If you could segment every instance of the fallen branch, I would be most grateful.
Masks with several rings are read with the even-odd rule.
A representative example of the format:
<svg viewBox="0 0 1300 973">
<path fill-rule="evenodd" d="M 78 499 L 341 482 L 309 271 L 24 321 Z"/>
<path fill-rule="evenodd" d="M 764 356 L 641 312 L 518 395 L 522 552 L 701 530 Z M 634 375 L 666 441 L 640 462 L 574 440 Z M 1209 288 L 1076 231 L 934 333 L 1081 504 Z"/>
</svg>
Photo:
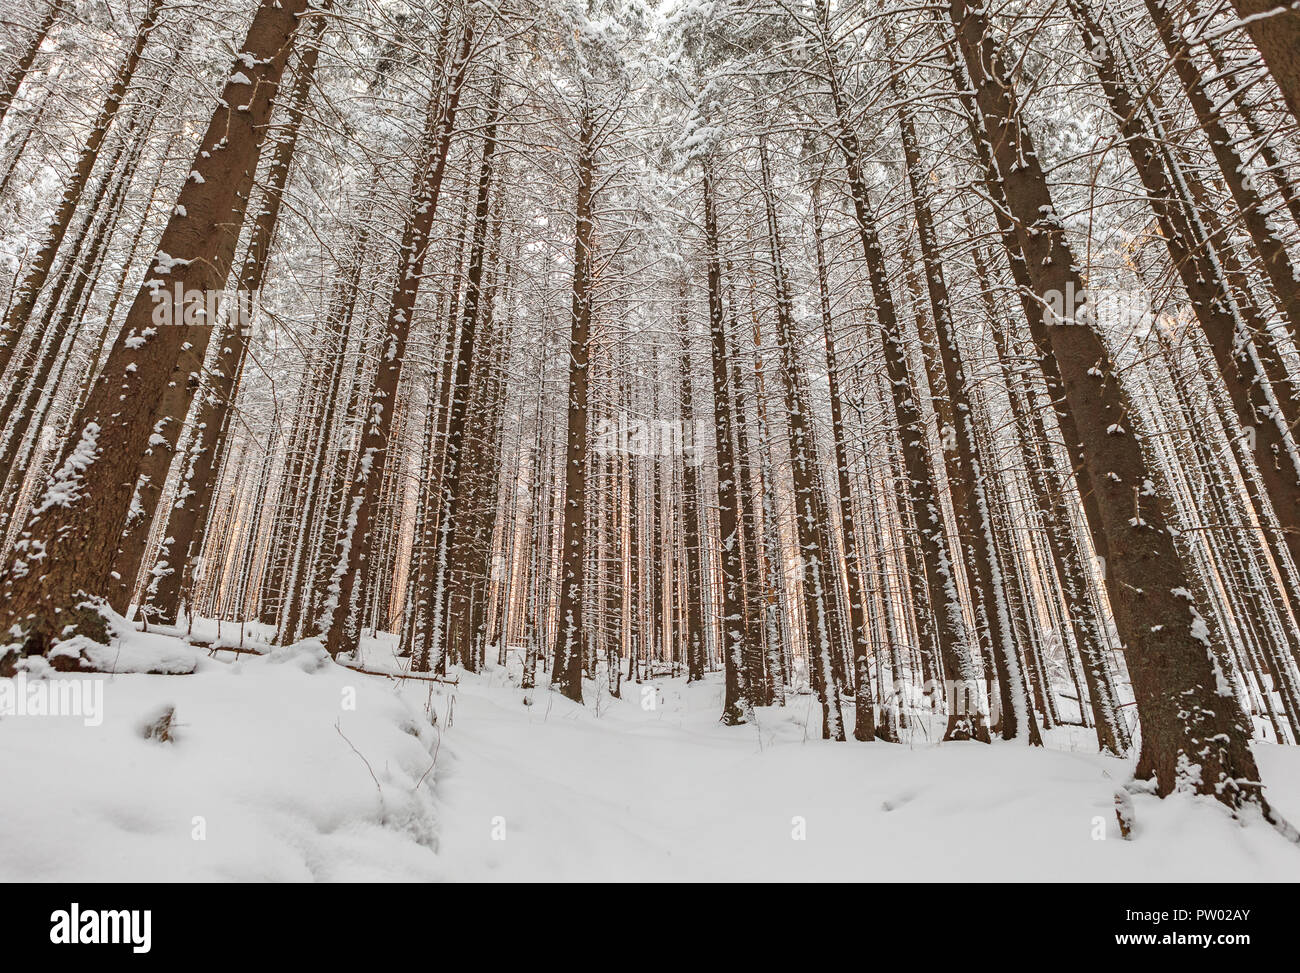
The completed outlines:
<svg viewBox="0 0 1300 973">
<path fill-rule="evenodd" d="M 192 641 L 186 644 L 199 648 L 206 648 L 210 656 L 218 651 L 227 651 L 239 654 L 264 655 L 265 653 L 257 650 L 233 646 L 217 645 L 196 641 Z"/>
<path fill-rule="evenodd" d="M 458 679 L 451 679 L 435 676 L 408 674 L 368 669 L 360 665 L 341 664 L 346 668 L 365 674 L 390 677 L 398 679 L 420 681 L 437 682 L 452 685 L 458 685 Z"/>
</svg>

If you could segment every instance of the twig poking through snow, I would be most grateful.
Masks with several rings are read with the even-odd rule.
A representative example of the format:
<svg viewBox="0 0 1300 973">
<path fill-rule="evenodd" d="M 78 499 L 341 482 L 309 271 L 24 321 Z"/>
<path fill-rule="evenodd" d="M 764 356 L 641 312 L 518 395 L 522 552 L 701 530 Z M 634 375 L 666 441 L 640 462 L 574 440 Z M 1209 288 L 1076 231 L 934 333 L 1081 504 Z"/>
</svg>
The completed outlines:
<svg viewBox="0 0 1300 973">
<path fill-rule="evenodd" d="M 342 731 L 338 720 L 336 720 L 335 725 L 336 730 L 366 767 L 375 784 L 379 794 L 381 814 L 381 824 L 386 822 L 386 808 L 382 788 L 371 766 L 368 761 Z"/>
</svg>

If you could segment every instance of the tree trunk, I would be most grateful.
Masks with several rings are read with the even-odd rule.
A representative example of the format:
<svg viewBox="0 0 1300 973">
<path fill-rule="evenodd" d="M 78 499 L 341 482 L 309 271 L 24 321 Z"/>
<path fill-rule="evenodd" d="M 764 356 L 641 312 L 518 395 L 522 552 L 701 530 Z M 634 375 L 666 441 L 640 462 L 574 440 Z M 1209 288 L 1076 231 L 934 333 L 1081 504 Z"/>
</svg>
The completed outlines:
<svg viewBox="0 0 1300 973">
<path fill-rule="evenodd" d="M 1179 34 L 1167 0 L 1144 0 L 1200 126 L 1209 142 L 1211 150 L 1240 213 L 1242 222 L 1261 257 L 1267 277 L 1278 297 L 1292 337 L 1300 340 L 1300 278 L 1265 204 L 1213 101 L 1204 86 L 1199 69 Z"/>
<path fill-rule="evenodd" d="M 1002 736 L 1012 740 L 1023 732 L 1035 746 L 1043 743 L 1026 689 L 1019 648 L 1015 643 L 1002 566 L 995 547 L 991 500 L 977 450 L 969 379 L 956 334 L 932 216 L 914 127 L 908 108 L 902 106 L 899 119 L 905 159 L 938 349 L 949 400 L 949 428 L 941 433 L 960 546 L 972 585 L 977 588 L 1000 688 Z"/>
<path fill-rule="evenodd" d="M 731 426 L 732 413 L 723 299 L 723 288 L 714 181 L 710 163 L 705 163 L 702 183 L 705 217 L 705 244 L 714 403 L 714 429 L 717 460 L 718 496 L 718 514 L 722 583 L 722 654 L 724 666 L 724 699 L 721 721 L 728 726 L 751 722 L 753 701 L 743 680 L 746 631 L 744 617 L 737 477 Z"/>
<path fill-rule="evenodd" d="M 698 466 L 701 460 L 700 444 L 695 441 L 692 432 L 692 445 L 689 452 L 683 452 L 683 479 L 682 512 L 686 567 L 687 609 L 686 632 L 686 656 L 688 683 L 704 679 L 706 653 L 702 604 L 703 575 L 701 562 Z M 683 431 L 695 429 L 687 315 L 683 306 L 680 323 L 682 329 L 681 384 L 681 419 Z"/>
<path fill-rule="evenodd" d="M 1241 18 L 1246 30 L 1258 48 L 1283 97 L 1293 116 L 1300 121 L 1300 5 L 1292 0 L 1231 0 L 1233 6 Z"/>
<path fill-rule="evenodd" d="M 34 33 L 0 88 L 0 124 L 2 124 L 28 72 L 31 68 L 49 32 L 58 20 L 64 8 L 65 0 L 51 0 L 44 18 L 38 25 Z"/>
<path fill-rule="evenodd" d="M 968 8 L 964 0 L 950 0 L 949 12 L 974 90 L 1035 292 L 1055 312 L 1034 337 L 1057 360 L 1067 399 L 1058 405 L 1074 418 L 1093 488 L 1099 491 L 1100 533 L 1107 539 L 1108 557 L 1106 580 L 1117 628 L 1125 647 L 1143 729 L 1142 750 L 1136 773 L 1162 797 L 1180 788 L 1211 796 L 1232 808 L 1255 802 L 1266 807 L 1249 743 L 1250 734 L 1243 714 L 1225 685 L 1220 650 L 1205 637 L 1206 623 L 1190 599 L 1195 584 L 1174 545 L 1153 477 L 1131 428 L 1130 403 L 1099 335 L 1074 310 L 1062 313 L 1066 300 L 1082 300 L 1086 292 L 1017 103 L 1008 70 L 997 52 L 984 11 Z"/>
<path fill-rule="evenodd" d="M 0 576 L 5 626 L 14 646 L 27 653 L 44 653 L 73 629 L 102 642 L 108 638 L 98 601 L 106 594 L 120 530 L 129 512 L 136 476 L 153 432 L 152 418 L 173 371 L 193 342 L 203 342 L 212 325 L 205 321 L 157 326 L 156 311 L 176 308 L 165 291 L 158 300 L 155 282 L 180 288 L 180 293 L 214 293 L 224 285 L 270 116 L 272 96 L 283 73 L 306 0 L 262 0 L 164 232 L 150 277 L 137 295 L 101 375 L 73 426 L 73 435 L 26 523 L 24 534 Z"/>
<path fill-rule="evenodd" d="M 583 623 L 586 558 L 586 479 L 587 475 L 589 371 L 591 343 L 594 226 L 593 207 L 595 161 L 594 150 L 595 125 L 591 107 L 585 104 L 580 121 L 577 167 L 578 177 L 575 220 L 575 241 L 568 379 L 566 451 L 559 615 L 553 654 L 552 687 L 571 699 L 582 703 L 583 654 L 585 641 Z"/>
<path fill-rule="evenodd" d="M 285 131 L 277 136 L 261 204 L 253 225 L 249 245 L 237 283 L 239 306 L 228 317 L 197 413 L 178 491 L 170 510 L 141 613 L 170 622 L 177 621 L 185 565 L 200 552 L 192 543 L 206 518 L 215 485 L 215 473 L 228 438 L 228 425 L 248 351 L 252 323 L 242 311 L 250 311 L 254 305 L 241 303 L 259 291 L 266 277 L 269 254 L 300 129 L 310 95 L 319 54 L 319 41 L 327 21 L 323 16 L 311 25 L 298 61 L 296 77 L 287 109 Z M 328 426 L 321 430 L 322 439 L 327 433 Z"/>
<path fill-rule="evenodd" d="M 372 524 L 377 513 L 382 475 L 395 413 L 395 406 L 414 310 L 446 168 L 447 158 L 470 60 L 474 34 L 471 23 L 465 24 L 445 91 L 433 94 L 423 144 L 427 153 L 418 170 L 412 194 L 412 210 L 405 223 L 398 261 L 398 273 L 389 305 L 379 366 L 367 409 L 360 449 L 359 472 L 352 484 L 344 510 L 345 519 L 319 632 L 331 656 L 356 653 L 361 633 L 355 602 L 370 563 L 373 541 Z M 490 128 L 485 141 L 485 154 L 489 162 L 496 138 Z"/>
<path fill-rule="evenodd" d="M 904 460 L 906 478 L 909 483 L 908 497 L 916 524 L 925 578 L 938 621 L 936 636 L 951 704 L 944 739 L 988 738 L 977 674 L 938 501 L 938 493 L 928 454 L 924 428 L 902 342 L 900 323 L 888 281 L 888 273 L 867 190 L 860 146 L 850 124 L 847 97 L 840 87 L 837 64 L 825 44 L 826 0 L 817 0 L 818 15 L 823 25 L 823 61 L 827 68 L 840 148 L 843 154 L 856 223 L 865 257 Z"/>
</svg>

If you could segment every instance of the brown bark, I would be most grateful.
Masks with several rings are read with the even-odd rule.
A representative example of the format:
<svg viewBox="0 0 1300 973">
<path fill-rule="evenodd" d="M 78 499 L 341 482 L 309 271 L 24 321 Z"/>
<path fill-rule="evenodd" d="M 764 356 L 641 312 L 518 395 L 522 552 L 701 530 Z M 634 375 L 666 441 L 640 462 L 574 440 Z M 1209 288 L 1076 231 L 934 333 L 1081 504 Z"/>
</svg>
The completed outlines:
<svg viewBox="0 0 1300 973">
<path fill-rule="evenodd" d="M 1300 3 L 1284 0 L 1231 0 L 1233 6 L 1242 20 L 1245 29 L 1257 46 L 1291 113 L 1300 121 Z"/>
<path fill-rule="evenodd" d="M 903 455 L 909 501 L 915 521 L 925 579 L 937 615 L 936 639 L 946 679 L 957 702 L 950 713 L 944 739 L 987 738 L 987 725 L 979 706 L 966 705 L 978 692 L 978 681 L 961 602 L 947 549 L 947 540 L 925 439 L 925 431 L 903 345 L 900 323 L 888 280 L 888 273 L 866 185 L 860 144 L 851 126 L 847 98 L 840 85 L 837 66 L 825 40 L 827 14 L 825 0 L 817 0 L 817 10 L 822 23 L 823 61 L 826 67 L 841 153 L 844 157 L 854 215 L 864 253 Z"/>
<path fill-rule="evenodd" d="M 1117 40 L 1106 37 L 1098 19 L 1084 1 L 1071 1 L 1098 76 L 1122 131 L 1133 163 L 1149 196 L 1172 265 L 1177 272 L 1215 358 L 1223 385 L 1243 427 L 1253 430 L 1254 456 L 1268 499 L 1293 559 L 1300 558 L 1300 475 L 1292 460 L 1296 447 L 1292 431 L 1297 417 L 1295 404 L 1283 388 L 1272 384 L 1270 379 L 1287 374 L 1262 321 L 1248 302 L 1240 309 L 1225 271 L 1237 266 L 1227 237 L 1201 221 L 1212 218 L 1191 199 L 1182 167 L 1176 159 L 1159 149 L 1162 133 L 1151 135 L 1116 60 Z M 1259 524 L 1271 524 L 1269 512 L 1261 507 L 1265 499 L 1255 494 L 1253 477 L 1244 477 Z M 1251 316 L 1255 328 L 1249 328 L 1244 316 Z M 1272 530 L 1264 534 L 1276 543 Z"/>
<path fill-rule="evenodd" d="M 239 314 L 252 311 L 251 305 L 242 305 L 227 319 L 196 416 L 177 494 L 171 507 L 141 614 L 171 622 L 177 620 L 185 564 L 199 553 L 193 541 L 210 506 L 215 483 L 215 473 L 228 436 L 228 425 L 247 355 L 252 323 Z M 313 84 L 319 53 L 319 41 L 327 21 L 323 16 L 310 25 L 299 60 L 282 133 L 276 136 L 272 159 L 244 262 L 237 280 L 237 291 L 241 301 L 257 293 L 265 280 L 271 244 L 276 229 L 299 132 Z"/>
<path fill-rule="evenodd" d="M 1041 413 L 1035 410 L 1020 387 L 1005 333 L 992 310 L 988 308 L 993 335 L 1017 430 L 1017 437 L 1025 462 L 1030 486 L 1039 511 L 1074 641 L 1080 655 L 1100 750 L 1123 756 L 1132 744 L 1122 718 L 1106 656 L 1107 640 L 1105 622 L 1089 596 L 1084 554 L 1074 535 L 1065 482 L 1051 456 L 1050 443 Z M 987 295 L 991 283 L 978 249 L 975 256 L 982 292 Z"/>
<path fill-rule="evenodd" d="M 1002 736 L 1010 740 L 1024 732 L 1032 744 L 1042 745 L 1030 698 L 1026 694 L 1019 647 L 1014 639 L 1006 599 L 1007 590 L 993 537 L 992 504 L 977 451 L 969 379 L 953 324 L 947 285 L 943 271 L 914 125 L 906 105 L 899 106 L 902 141 L 936 339 L 948 397 L 948 429 L 941 432 L 960 549 L 967 568 L 969 583 L 979 591 L 979 603 L 1000 688 Z"/>
<path fill-rule="evenodd" d="M 1135 775 L 1162 796 L 1181 788 L 1210 795 L 1232 808 L 1263 800 L 1244 715 L 1230 693 L 1225 695 L 1222 653 L 1204 636 L 1205 622 L 1190 599 L 1196 584 L 1174 546 L 1165 511 L 1140 445 L 1131 431 L 1130 402 L 1100 336 L 1074 313 L 1059 314 L 1035 337 L 1058 362 L 1067 400 L 1059 405 L 1077 422 L 1084 459 L 1101 502 L 1099 531 L 1108 542 L 1107 587 L 1119 634 L 1124 643 L 1143 730 L 1142 752 Z M 960 50 L 974 84 L 975 95 L 1035 291 L 1049 306 L 1086 293 L 1018 104 L 1007 69 L 995 45 L 984 12 L 967 7 L 965 0 L 950 0 L 949 12 Z"/>
<path fill-rule="evenodd" d="M 462 478 L 456 507 L 462 522 L 457 524 L 446 583 L 449 587 L 446 653 L 469 671 L 479 671 L 483 649 L 483 623 L 487 600 L 491 542 L 496 518 L 501 445 L 500 422 L 505 402 L 504 372 L 497 362 L 504 340 L 501 325 L 493 320 L 494 285 L 486 290 L 481 312 L 483 319 L 479 328 L 485 339 L 476 353 L 475 391 L 470 410 L 471 422 L 460 450 L 466 475 Z M 500 234 L 501 223 L 498 219 L 494 233 Z"/>
<path fill-rule="evenodd" d="M 733 423 L 740 509 L 739 527 L 741 538 L 746 635 L 744 659 L 746 679 L 756 705 L 769 705 L 773 699 L 773 689 L 764 654 L 764 602 L 758 539 L 758 504 L 753 486 L 754 474 L 750 461 L 747 400 L 741 370 L 741 357 L 734 343 L 736 338 L 735 300 L 729 300 L 730 314 L 728 326 L 732 343 L 729 349 L 730 383 L 734 409 Z"/>
<path fill-rule="evenodd" d="M 788 426 L 797 537 L 801 562 L 807 658 L 810 676 L 822 710 L 822 739 L 845 740 L 838 684 L 833 668 L 834 642 L 831 615 L 829 553 L 823 546 L 819 526 L 825 521 L 818 502 L 820 495 L 815 473 L 818 457 L 810 423 L 810 408 L 802 383 L 803 368 L 798 358 L 789 285 L 786 279 L 779 224 L 776 212 L 766 140 L 760 136 L 759 152 L 769 248 L 776 292 L 777 341 L 781 362 L 779 373 L 782 382 Z"/>
<path fill-rule="evenodd" d="M 157 326 L 154 313 L 167 305 L 156 299 L 152 282 L 206 294 L 221 289 L 228 271 L 270 115 L 272 99 L 290 53 L 306 0 L 264 0 L 258 9 L 164 233 L 146 284 L 138 293 L 101 374 L 72 428 L 73 436 L 26 523 L 25 535 L 0 574 L 6 628 L 14 645 L 29 653 L 46 652 L 72 626 L 99 640 L 107 637 L 98 609 L 81 605 L 105 595 L 120 529 L 128 514 L 135 480 L 153 432 L 151 418 L 166 392 L 169 377 L 192 343 L 205 341 L 211 326 L 205 321 Z"/>
<path fill-rule="evenodd" d="M 591 344 L 594 226 L 593 201 L 595 166 L 594 150 L 595 122 L 590 105 L 585 105 L 579 124 L 575 226 L 575 244 L 570 333 L 568 345 L 569 366 L 568 375 L 567 420 L 559 613 L 553 653 L 552 687 L 571 699 L 581 702 L 584 645 L 583 611 L 586 562 L 586 492 L 587 482 L 589 369 Z"/>
<path fill-rule="evenodd" d="M 744 681 L 744 655 L 746 635 L 741 569 L 737 474 L 733 449 L 730 377 L 727 360 L 728 348 L 723 305 L 723 287 L 714 179 L 710 163 L 705 163 L 702 184 L 705 219 L 705 245 L 714 404 L 714 430 L 717 465 L 722 607 L 721 629 L 724 670 L 724 697 L 721 723 L 735 725 L 750 721 L 753 702 Z"/>
<path fill-rule="evenodd" d="M 1179 33 L 1178 26 L 1167 0 L 1145 0 L 1146 5 L 1203 132 L 1239 211 L 1242 223 L 1259 253 L 1267 276 L 1284 312 L 1292 336 L 1300 338 L 1300 278 L 1263 200 L 1248 172 L 1244 161 L 1203 83 L 1199 68 Z"/>
<path fill-rule="evenodd" d="M 697 470 L 700 460 L 700 444 L 694 440 L 690 452 L 683 455 L 683 476 L 682 515 L 686 566 L 687 607 L 686 630 L 686 656 L 688 683 L 704 679 L 705 647 L 702 595 L 703 575 L 702 569 L 698 474 Z M 687 315 L 683 305 L 680 321 L 682 336 L 680 412 L 683 430 L 693 430 L 695 422 Z"/>
<path fill-rule="evenodd" d="M 354 598 L 363 587 L 364 574 L 369 568 L 374 537 L 372 526 L 376 515 L 408 338 L 445 172 L 459 104 L 470 64 L 474 33 L 471 23 L 465 23 L 446 88 L 433 94 L 423 143 L 426 155 L 419 165 L 412 193 L 412 210 L 405 223 L 398 261 L 398 271 L 389 305 L 377 374 L 370 396 L 359 452 L 359 467 L 343 509 L 344 525 L 319 630 L 332 657 L 356 652 L 361 634 Z M 484 145 L 495 147 L 494 135 Z"/>
<path fill-rule="evenodd" d="M 3 122 L 27 74 L 30 70 L 49 32 L 58 20 L 64 9 L 65 0 L 51 0 L 44 17 L 37 26 L 27 45 L 22 51 L 0 89 L 0 124 Z"/>
<path fill-rule="evenodd" d="M 875 702 L 873 698 L 869 667 L 871 641 L 862 594 L 866 583 L 862 575 L 849 461 L 841 395 L 841 379 L 837 355 L 831 306 L 829 281 L 817 187 L 814 187 L 814 237 L 831 415 L 831 426 L 836 468 L 835 487 L 844 544 L 845 571 L 848 588 L 849 635 L 855 675 L 855 711 L 854 738 L 860 741 L 870 741 L 876 738 Z"/>
<path fill-rule="evenodd" d="M 41 246 L 27 271 L 0 324 L 0 374 L 8 366 L 39 297 L 53 268 L 56 256 L 91 177 L 102 144 L 121 105 L 162 7 L 162 0 L 151 0 L 137 31 L 133 44 L 120 66 L 92 128 L 79 154 Z M 54 18 L 62 3 L 55 2 L 48 17 Z"/>
</svg>

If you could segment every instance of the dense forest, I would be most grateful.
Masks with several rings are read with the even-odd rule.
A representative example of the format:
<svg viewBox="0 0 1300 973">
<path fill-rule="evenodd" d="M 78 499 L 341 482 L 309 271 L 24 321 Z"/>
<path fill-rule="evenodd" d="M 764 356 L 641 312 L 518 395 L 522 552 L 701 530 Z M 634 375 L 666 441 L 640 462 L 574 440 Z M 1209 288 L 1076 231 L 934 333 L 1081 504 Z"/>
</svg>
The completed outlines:
<svg viewBox="0 0 1300 973">
<path fill-rule="evenodd" d="M 1084 727 L 1098 751 L 1136 759 L 1129 793 L 1205 795 L 1300 839 L 1265 797 L 1254 748 L 1300 740 L 1300 8 L 1275 0 L 944 0 L 918 4 L 809 0 L 23 0 L 0 17 L 0 674 L 107 671 L 93 648 L 130 629 L 198 640 L 201 619 L 240 631 L 245 652 L 315 640 L 337 663 L 358 665 L 362 643 L 387 633 L 399 671 L 432 684 L 508 666 L 519 682 L 589 704 L 657 679 L 718 680 L 721 723 L 736 727 L 806 694 L 824 740 L 910 741 L 922 713 L 939 714 L 942 739 L 1043 745 L 1057 727 Z"/>
</svg>

